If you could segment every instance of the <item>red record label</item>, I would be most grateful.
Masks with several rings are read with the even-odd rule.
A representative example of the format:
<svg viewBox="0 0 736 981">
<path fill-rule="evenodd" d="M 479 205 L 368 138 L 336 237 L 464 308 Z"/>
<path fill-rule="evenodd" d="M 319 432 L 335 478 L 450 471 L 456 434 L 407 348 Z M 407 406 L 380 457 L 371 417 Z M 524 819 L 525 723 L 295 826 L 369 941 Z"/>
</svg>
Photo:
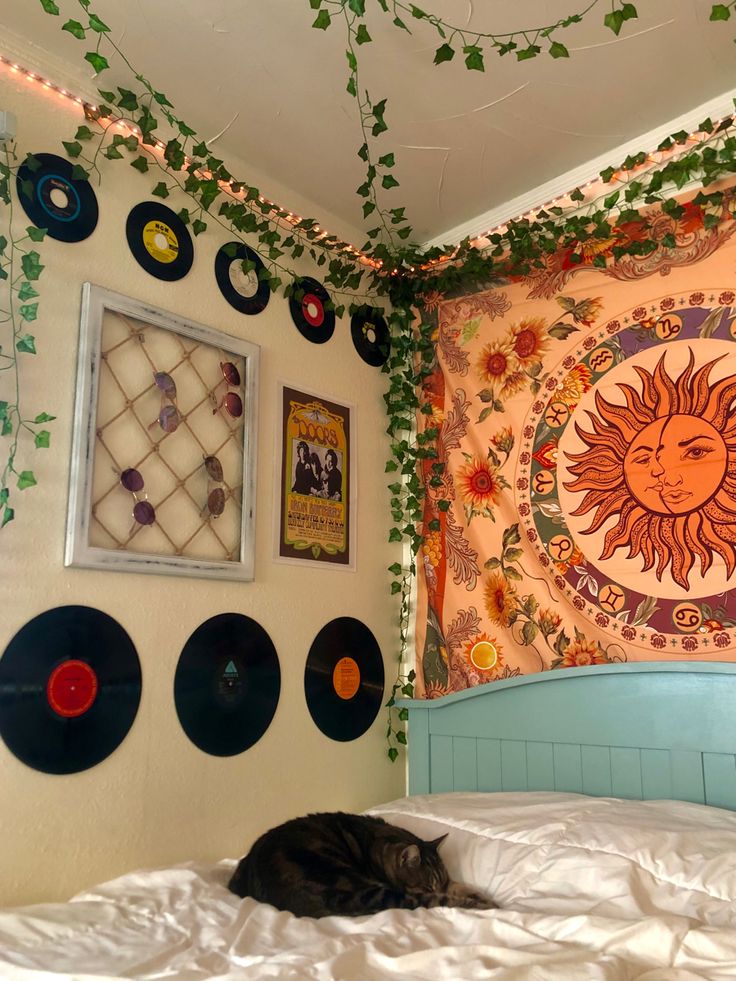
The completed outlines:
<svg viewBox="0 0 736 981">
<path fill-rule="evenodd" d="M 318 327 L 322 325 L 325 319 L 325 312 L 322 300 L 313 293 L 306 293 L 303 298 L 302 303 L 302 313 L 306 321 L 313 327 Z"/>
<path fill-rule="evenodd" d="M 67 660 L 58 665 L 50 675 L 46 688 L 48 703 L 57 714 L 65 718 L 76 718 L 87 712 L 95 701 L 98 690 L 98 681 L 96 673 L 86 662 L 79 660 Z"/>
</svg>

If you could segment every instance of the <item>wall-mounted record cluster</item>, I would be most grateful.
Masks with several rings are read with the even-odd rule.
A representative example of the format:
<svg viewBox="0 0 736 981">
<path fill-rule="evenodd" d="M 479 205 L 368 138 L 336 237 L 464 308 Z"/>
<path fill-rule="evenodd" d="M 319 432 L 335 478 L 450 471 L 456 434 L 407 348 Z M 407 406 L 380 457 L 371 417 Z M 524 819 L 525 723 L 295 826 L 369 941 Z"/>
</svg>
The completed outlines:
<svg viewBox="0 0 736 981">
<path fill-rule="evenodd" d="M 123 627 L 109 615 L 86 606 L 63 606 L 40 613 L 18 631 L 0 658 L 0 736 L 12 754 L 29 766 L 44 773 L 67 774 L 83 771 L 101 762 L 118 748 L 135 722 L 141 695 L 141 667 L 134 645 Z M 225 613 L 209 618 L 192 633 L 181 650 L 173 685 L 174 705 L 181 727 L 191 742 L 206 754 L 230 757 L 248 750 L 264 735 L 273 720 L 280 696 L 281 674 L 277 652 L 266 630 L 254 620 L 241 614 Z M 305 662 L 304 688 L 308 710 L 318 728 L 333 741 L 351 741 L 364 734 L 374 722 L 384 695 L 384 670 L 380 648 L 368 627 L 356 618 L 341 617 L 327 623 L 316 635 Z"/>
<path fill-rule="evenodd" d="M 68 161 L 53 154 L 41 153 L 30 156 L 18 171 L 17 186 L 20 202 L 34 225 L 46 229 L 49 237 L 65 242 L 79 242 L 90 236 L 97 226 L 99 210 L 96 196 L 87 178 L 75 176 L 75 167 Z M 131 254 L 145 271 L 162 281 L 173 282 L 184 278 L 191 269 L 194 259 L 194 247 L 191 235 L 181 217 L 160 202 L 144 201 L 133 207 L 127 218 L 125 232 Z M 231 242 L 221 247 L 216 255 L 214 269 L 216 283 L 225 300 L 236 310 L 246 315 L 257 315 L 267 307 L 271 293 L 265 266 L 256 252 L 242 242 Z M 311 343 L 322 344 L 330 340 L 335 330 L 335 313 L 330 294 L 322 283 L 309 276 L 296 280 L 289 302 L 291 317 L 299 333 Z M 390 332 L 380 310 L 363 306 L 351 317 L 351 339 L 360 358 L 369 365 L 379 367 L 387 361 L 390 351 Z"/>
</svg>

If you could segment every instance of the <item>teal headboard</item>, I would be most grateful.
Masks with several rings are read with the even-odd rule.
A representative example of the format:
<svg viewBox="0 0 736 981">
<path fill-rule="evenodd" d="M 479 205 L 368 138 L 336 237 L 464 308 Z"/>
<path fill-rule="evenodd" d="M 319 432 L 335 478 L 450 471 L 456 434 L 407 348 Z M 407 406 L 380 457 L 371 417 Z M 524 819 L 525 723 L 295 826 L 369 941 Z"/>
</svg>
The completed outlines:
<svg viewBox="0 0 736 981">
<path fill-rule="evenodd" d="M 434 700 L 408 700 L 401 705 L 409 710 L 409 792 L 413 794 L 468 790 L 491 791 L 550 790 L 639 799 L 669 798 L 704 803 L 736 810 L 736 664 L 688 662 L 631 663 L 551 671 L 488 684 Z"/>
</svg>

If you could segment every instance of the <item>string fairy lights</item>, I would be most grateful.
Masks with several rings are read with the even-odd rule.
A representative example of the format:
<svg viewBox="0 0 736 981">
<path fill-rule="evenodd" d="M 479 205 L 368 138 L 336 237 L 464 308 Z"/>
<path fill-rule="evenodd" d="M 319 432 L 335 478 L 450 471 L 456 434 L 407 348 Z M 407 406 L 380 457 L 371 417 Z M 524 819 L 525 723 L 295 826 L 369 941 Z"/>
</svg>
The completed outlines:
<svg viewBox="0 0 736 981">
<path fill-rule="evenodd" d="M 715 120 L 711 132 L 698 130 L 689 134 L 681 141 L 668 148 L 647 152 L 643 161 L 626 168 L 622 167 L 613 172 L 610 180 L 604 182 L 600 177 L 589 180 L 578 188 L 585 196 L 585 201 L 579 202 L 580 207 L 600 194 L 604 187 L 608 188 L 627 181 L 630 175 L 641 172 L 670 160 L 687 151 L 688 144 L 702 143 L 712 137 L 731 116 Z M 15 76 L 23 78 L 29 83 L 82 109 L 87 119 L 95 121 L 104 128 L 113 127 L 140 138 L 140 129 L 125 119 L 101 116 L 98 106 L 0 53 L 0 68 Z M 513 217 L 474 237 L 470 242 L 471 246 L 482 251 L 491 245 L 491 236 L 506 234 L 510 225 L 523 221 L 532 222 L 541 218 L 548 208 L 569 209 L 573 204 L 571 197 L 574 189 Z M 350 243 L 341 242 L 337 236 L 332 235 L 319 224 L 313 223 L 306 231 L 311 233 L 310 241 L 350 256 L 357 262 L 380 272 L 384 261 L 372 258 Z M 260 194 L 257 199 L 260 209 L 272 222 L 296 230 L 307 219 Z M 236 180 L 218 182 L 222 192 L 243 203 L 251 204 L 247 194 Z M 429 260 L 419 268 L 425 271 L 453 259 L 453 252 L 449 251 L 441 256 Z M 167 145 L 156 137 L 153 144 L 145 147 L 147 151 L 163 157 Z M 212 174 L 200 169 L 195 173 L 206 178 Z M 185 156 L 185 165 L 191 165 L 191 158 Z M 415 272 L 415 268 L 405 267 L 410 272 Z"/>
</svg>

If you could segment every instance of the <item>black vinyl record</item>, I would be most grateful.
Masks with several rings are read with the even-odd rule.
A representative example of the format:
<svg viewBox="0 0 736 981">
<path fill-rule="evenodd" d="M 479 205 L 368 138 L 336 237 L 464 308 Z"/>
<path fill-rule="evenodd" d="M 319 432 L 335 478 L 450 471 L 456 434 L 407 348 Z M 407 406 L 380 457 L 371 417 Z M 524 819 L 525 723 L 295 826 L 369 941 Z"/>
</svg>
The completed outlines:
<svg viewBox="0 0 736 981">
<path fill-rule="evenodd" d="M 335 310 L 327 310 L 326 305 L 330 300 L 330 295 L 321 283 L 310 277 L 302 277 L 294 282 L 294 291 L 289 299 L 290 312 L 294 323 L 301 334 L 310 342 L 319 344 L 324 343 L 332 337 L 335 325 Z"/>
<path fill-rule="evenodd" d="M 368 627 L 359 620 L 349 617 L 341 617 L 331 621 L 320 630 L 310 647 L 305 670 L 305 694 L 308 708 L 315 723 L 324 734 L 335 741 L 350 741 L 364 734 L 374 721 L 382 703 L 384 692 L 384 668 L 380 647 Z"/>
<path fill-rule="evenodd" d="M 109 615 L 87 606 L 63 606 L 44 612 L 25 624 L 13 638 L 0 659 L 0 735 L 12 753 L 27 765 L 46 773 L 63 774 L 81 771 L 96 765 L 112 753 L 125 738 L 135 719 L 141 695 L 141 670 L 135 647 L 124 629 Z"/>
<path fill-rule="evenodd" d="M 187 736 L 202 751 L 215 756 L 229 756 L 242 753 L 256 743 L 267 730 L 275 713 L 280 693 L 280 668 L 276 650 L 267 632 L 254 620 L 242 614 L 226 613 L 212 617 L 200 625 L 188 639 L 180 655 L 174 682 L 174 699 L 179 720 Z"/>
<path fill-rule="evenodd" d="M 194 251 L 191 237 L 183 221 L 169 208 L 159 203 L 146 201 L 135 206 L 129 213 L 126 224 L 126 237 L 133 256 L 143 269 L 155 277 L 165 281 L 175 281 L 184 277 L 189 271 L 193 263 Z"/>
<path fill-rule="evenodd" d="M 215 275 L 220 291 L 230 305 L 240 312 L 249 315 L 258 314 L 266 308 L 270 299 L 270 288 L 268 282 L 259 275 L 265 267 L 257 252 L 240 242 L 231 242 L 220 248 L 215 259 Z M 242 264 L 244 260 L 255 263 L 255 269 L 244 273 Z"/>
<path fill-rule="evenodd" d="M 371 366 L 381 366 L 387 361 L 390 351 L 390 333 L 386 322 L 378 309 L 371 307 L 363 307 L 351 317 L 351 334 L 354 346 L 361 358 Z"/>
<path fill-rule="evenodd" d="M 26 213 L 36 227 L 45 228 L 49 237 L 64 242 L 79 242 L 89 237 L 96 228 L 99 214 L 97 198 L 88 180 L 73 177 L 74 166 L 67 160 L 53 154 L 41 153 L 32 156 L 36 162 L 25 162 L 20 166 L 17 176 L 17 189 L 20 202 Z"/>
</svg>

